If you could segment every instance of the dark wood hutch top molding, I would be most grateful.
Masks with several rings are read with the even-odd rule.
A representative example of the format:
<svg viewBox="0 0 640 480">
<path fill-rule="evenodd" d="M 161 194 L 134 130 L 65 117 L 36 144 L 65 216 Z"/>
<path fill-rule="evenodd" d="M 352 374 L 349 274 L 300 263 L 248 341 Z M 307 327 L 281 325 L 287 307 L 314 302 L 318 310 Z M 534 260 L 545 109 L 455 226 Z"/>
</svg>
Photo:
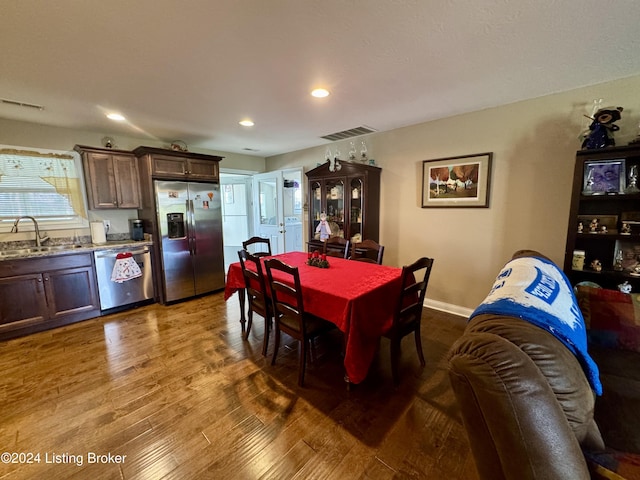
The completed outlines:
<svg viewBox="0 0 640 480">
<path fill-rule="evenodd" d="M 220 161 L 226 157 L 222 156 L 198 153 L 187 151 L 178 151 L 169 149 L 145 146 L 139 146 L 132 151 L 138 157 L 146 154 L 155 155 L 159 155 L 181 157 L 187 157 L 193 159 L 211 161 Z"/>
</svg>

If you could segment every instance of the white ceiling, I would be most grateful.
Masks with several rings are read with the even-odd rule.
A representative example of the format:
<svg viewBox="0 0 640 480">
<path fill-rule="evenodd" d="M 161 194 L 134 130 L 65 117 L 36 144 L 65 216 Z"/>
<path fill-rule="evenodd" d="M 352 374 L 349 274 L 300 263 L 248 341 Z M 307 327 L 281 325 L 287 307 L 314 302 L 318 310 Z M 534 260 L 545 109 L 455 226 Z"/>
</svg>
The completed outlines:
<svg viewBox="0 0 640 480">
<path fill-rule="evenodd" d="M 150 137 L 168 143 L 182 139 L 190 148 L 242 153 L 264 157 L 327 143 L 320 136 L 363 125 L 382 131 L 580 87 L 640 73 L 640 2 L 636 0 L 53 0 L 0 0 L 0 98 L 42 105 L 43 111 L 0 103 L 0 117 L 100 132 L 115 138 L 119 135 Z M 327 86 L 334 94 L 318 101 L 308 94 L 315 86 Z M 125 114 L 129 122 L 120 125 L 106 119 L 104 113 L 113 109 Z M 248 130 L 237 123 L 247 116 L 257 124 Z"/>
</svg>

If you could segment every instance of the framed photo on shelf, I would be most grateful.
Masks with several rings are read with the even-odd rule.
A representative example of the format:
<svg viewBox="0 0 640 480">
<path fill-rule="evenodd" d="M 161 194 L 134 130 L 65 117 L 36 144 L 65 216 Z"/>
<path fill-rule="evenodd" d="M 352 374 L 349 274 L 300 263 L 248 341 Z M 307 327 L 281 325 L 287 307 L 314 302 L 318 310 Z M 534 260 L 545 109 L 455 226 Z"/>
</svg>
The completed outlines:
<svg viewBox="0 0 640 480">
<path fill-rule="evenodd" d="M 441 207 L 489 207 L 489 194 L 492 153 L 485 153 L 423 161 L 422 188 L 422 208 Z"/>
<path fill-rule="evenodd" d="M 586 161 L 584 164 L 584 178 L 582 195 L 589 195 L 622 194 L 625 188 L 625 159 L 615 159 L 617 160 L 595 161 Z"/>
<path fill-rule="evenodd" d="M 618 234 L 618 219 L 618 215 L 578 215 L 578 222 L 577 229 L 579 233 L 592 234 Z"/>
</svg>

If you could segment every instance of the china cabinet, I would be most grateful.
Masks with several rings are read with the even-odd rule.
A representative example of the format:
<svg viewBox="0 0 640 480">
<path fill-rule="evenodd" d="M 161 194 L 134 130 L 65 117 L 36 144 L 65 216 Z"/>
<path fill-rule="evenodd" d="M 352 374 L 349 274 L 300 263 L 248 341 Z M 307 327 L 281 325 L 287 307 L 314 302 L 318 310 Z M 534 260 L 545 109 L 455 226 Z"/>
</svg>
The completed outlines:
<svg viewBox="0 0 640 480">
<path fill-rule="evenodd" d="M 637 188 L 637 173 L 640 162 L 640 145 L 577 151 L 565 254 L 564 269 L 572 284 L 583 282 L 592 282 L 605 288 L 615 289 L 626 281 L 631 285 L 633 292 L 640 292 L 640 192 Z"/>
<path fill-rule="evenodd" d="M 344 161 L 339 163 L 340 167 L 330 171 L 330 162 L 323 164 L 307 172 L 309 199 L 308 203 L 309 227 L 309 237 L 308 245 L 309 251 L 318 250 L 322 251 L 322 244 L 318 227 L 321 221 L 321 216 L 324 212 L 331 236 L 339 236 L 349 240 L 357 242 L 363 239 L 379 240 L 380 176 L 382 170 L 378 167 Z"/>
<path fill-rule="evenodd" d="M 122 150 L 106 149 L 77 145 L 73 148 L 82 156 L 88 202 L 90 210 L 103 209 L 135 209 L 140 207 L 140 197 L 138 168 L 136 158 L 132 152 Z"/>
</svg>

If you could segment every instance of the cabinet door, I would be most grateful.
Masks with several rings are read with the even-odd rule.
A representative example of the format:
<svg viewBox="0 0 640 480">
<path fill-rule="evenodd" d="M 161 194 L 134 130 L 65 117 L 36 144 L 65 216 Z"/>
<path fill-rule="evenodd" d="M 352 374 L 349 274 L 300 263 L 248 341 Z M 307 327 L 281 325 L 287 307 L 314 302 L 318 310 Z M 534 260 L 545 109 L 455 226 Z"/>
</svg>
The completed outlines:
<svg viewBox="0 0 640 480">
<path fill-rule="evenodd" d="M 112 159 L 111 155 L 99 153 L 90 152 L 85 155 L 85 171 L 87 175 L 86 179 L 89 204 L 89 209 L 112 209 L 117 207 L 117 198 Z"/>
<path fill-rule="evenodd" d="M 118 208 L 140 208 L 140 200 L 139 179 L 137 163 L 134 156 L 120 155 L 113 155 L 113 167 L 117 197 L 117 204 Z"/>
<path fill-rule="evenodd" d="M 327 221 L 328 221 L 331 229 L 331 236 L 337 236 L 345 238 L 346 234 L 344 220 L 344 209 L 345 179 L 341 178 L 330 179 L 326 179 L 324 183 Z"/>
<path fill-rule="evenodd" d="M 44 273 L 43 275 L 49 314 L 49 318 L 53 320 L 66 316 L 70 316 L 81 312 L 93 310 L 99 310 L 99 304 L 93 268 L 89 266 L 67 269 Z"/>
<path fill-rule="evenodd" d="M 25 327 L 44 322 L 47 314 L 47 307 L 43 283 L 43 276 L 39 274 L 29 274 L 0 279 L 0 333 L 7 331 Z"/>
<path fill-rule="evenodd" d="M 310 223 L 309 221 L 310 232 L 309 239 L 314 239 L 316 235 L 316 230 L 317 226 L 320 221 L 320 215 L 324 210 L 322 202 L 322 186 L 320 181 L 315 180 L 309 182 L 309 209 Z"/>
<path fill-rule="evenodd" d="M 188 177 L 196 179 L 219 180 L 218 166 L 218 162 L 214 161 L 188 159 Z"/>
<path fill-rule="evenodd" d="M 364 211 L 364 203 L 363 199 L 365 194 L 364 183 L 364 178 L 352 178 L 350 181 L 350 185 L 348 194 L 350 209 L 348 221 L 349 229 L 349 239 L 353 242 L 359 242 L 364 240 L 363 221 L 365 212 Z"/>
<path fill-rule="evenodd" d="M 154 176 L 165 176 L 174 178 L 177 177 L 185 177 L 188 170 L 186 160 L 185 158 L 154 155 L 152 158 L 152 167 Z"/>
</svg>

